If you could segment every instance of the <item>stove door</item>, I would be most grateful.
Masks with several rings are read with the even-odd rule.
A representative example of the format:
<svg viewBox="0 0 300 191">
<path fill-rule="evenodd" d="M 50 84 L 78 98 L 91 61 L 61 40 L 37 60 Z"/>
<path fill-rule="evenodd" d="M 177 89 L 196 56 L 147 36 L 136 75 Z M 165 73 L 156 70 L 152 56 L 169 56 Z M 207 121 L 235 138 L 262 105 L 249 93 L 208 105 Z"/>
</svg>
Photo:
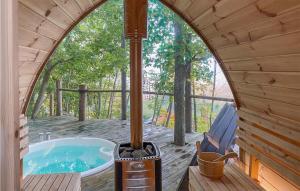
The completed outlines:
<svg viewBox="0 0 300 191">
<path fill-rule="evenodd" d="M 154 191 L 155 189 L 155 160 L 138 160 L 136 161 L 122 161 L 122 175 L 123 181 L 122 186 L 124 191 Z"/>
</svg>

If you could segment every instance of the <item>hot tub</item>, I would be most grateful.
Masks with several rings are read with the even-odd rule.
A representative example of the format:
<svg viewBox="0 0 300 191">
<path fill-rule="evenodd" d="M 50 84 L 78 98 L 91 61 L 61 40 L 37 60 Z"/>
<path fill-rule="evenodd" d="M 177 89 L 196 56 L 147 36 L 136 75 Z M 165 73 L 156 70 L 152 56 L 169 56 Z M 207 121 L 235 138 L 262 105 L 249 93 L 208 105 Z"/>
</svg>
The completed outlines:
<svg viewBox="0 0 300 191">
<path fill-rule="evenodd" d="M 114 162 L 113 152 L 115 145 L 113 142 L 104 139 L 94 138 L 86 138 L 79 137 L 75 138 L 71 138 L 55 139 L 34 144 L 29 146 L 29 153 L 25 157 L 23 161 L 23 175 L 25 176 L 31 174 L 44 174 L 65 173 L 76 172 L 81 173 L 82 177 L 88 176 L 102 171 L 111 166 Z"/>
</svg>

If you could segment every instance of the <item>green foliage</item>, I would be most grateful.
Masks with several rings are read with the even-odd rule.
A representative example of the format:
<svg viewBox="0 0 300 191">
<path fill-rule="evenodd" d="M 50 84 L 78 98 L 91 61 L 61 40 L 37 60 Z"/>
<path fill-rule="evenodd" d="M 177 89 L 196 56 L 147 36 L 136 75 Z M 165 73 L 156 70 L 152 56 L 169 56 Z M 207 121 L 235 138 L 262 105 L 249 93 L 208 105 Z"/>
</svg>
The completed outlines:
<svg viewBox="0 0 300 191">
<path fill-rule="evenodd" d="M 123 32 L 123 0 L 109 0 L 102 6 L 94 11 L 78 24 L 65 38 L 58 47 L 49 61 L 48 65 L 54 65 L 54 69 L 51 74 L 48 91 L 53 93 L 55 89 L 55 80 L 62 79 L 64 88 L 77 89 L 79 84 L 85 84 L 91 89 L 112 89 L 113 85 L 113 76 L 123 68 L 128 69 L 129 61 L 129 48 L 127 42 L 125 48 L 121 47 Z M 147 67 L 145 74 L 150 80 L 154 82 L 154 90 L 158 91 L 173 92 L 174 78 L 174 52 L 175 48 L 180 48 L 184 58 L 184 64 L 190 60 L 192 63 L 192 79 L 206 87 L 211 83 L 212 77 L 212 72 L 210 68 L 209 61 L 211 55 L 205 45 L 195 32 L 176 15 L 170 10 L 165 7 L 157 0 L 150 0 L 148 19 L 148 38 L 143 41 L 143 55 L 145 67 Z M 64 111 L 76 116 L 78 108 L 78 93 L 67 92 L 63 92 L 63 103 Z M 98 95 L 90 93 L 88 100 L 88 115 L 92 118 L 98 118 Z M 179 22 L 183 28 L 183 47 L 175 47 L 174 40 L 174 22 Z M 101 93 L 101 109 L 100 118 L 106 118 L 110 93 Z M 113 118 L 119 118 L 120 114 L 121 103 L 120 94 L 116 94 L 114 101 L 113 110 L 112 114 Z M 155 107 L 154 99 L 146 101 L 145 114 L 145 119 L 151 118 Z M 47 115 L 50 100 L 46 99 L 40 113 L 40 117 Z M 35 90 L 30 108 L 36 98 L 37 91 L 40 87 L 40 81 Z M 160 113 L 165 116 L 166 112 L 165 103 Z M 172 115 L 170 121 L 170 126 L 174 125 L 174 116 Z M 116 89 L 120 89 L 120 83 L 117 83 Z M 160 120 L 159 123 L 164 124 Z"/>
<path fill-rule="evenodd" d="M 123 13 L 122 2 L 118 0 L 111 0 L 93 12 L 76 26 L 68 35 L 59 46 L 50 62 L 61 62 L 55 69 L 52 75 L 54 79 L 61 79 L 71 87 L 77 88 L 78 84 L 86 84 L 90 87 L 96 86 L 99 80 L 107 76 L 112 75 L 123 67 L 127 67 L 129 63 L 128 49 L 121 48 L 121 39 L 123 31 Z"/>
<path fill-rule="evenodd" d="M 159 80 L 156 80 L 155 88 L 158 92 L 162 90 L 167 91 L 173 91 L 174 69 L 174 52 L 175 48 L 179 48 L 183 56 L 184 54 L 184 64 L 190 60 L 192 63 L 192 78 L 205 83 L 211 83 L 213 74 L 210 68 L 208 61 L 211 55 L 206 46 L 195 32 L 180 18 L 170 10 L 166 8 L 157 0 L 151 0 L 150 3 L 148 15 L 148 38 L 144 42 L 144 50 L 145 65 L 159 69 Z M 179 22 L 183 29 L 183 47 L 175 47 L 174 41 L 175 37 L 174 30 L 174 26 L 175 22 Z"/>
</svg>

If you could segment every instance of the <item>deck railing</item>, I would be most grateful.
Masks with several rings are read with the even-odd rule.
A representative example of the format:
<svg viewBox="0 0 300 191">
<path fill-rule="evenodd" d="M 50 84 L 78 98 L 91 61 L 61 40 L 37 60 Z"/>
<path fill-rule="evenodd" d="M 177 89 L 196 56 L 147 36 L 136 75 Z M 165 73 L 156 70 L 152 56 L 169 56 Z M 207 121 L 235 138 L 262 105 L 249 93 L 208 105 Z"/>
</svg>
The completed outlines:
<svg viewBox="0 0 300 191">
<path fill-rule="evenodd" d="M 50 96 L 50 114 L 53 114 L 54 104 L 54 97 L 56 97 L 56 113 L 57 117 L 62 115 L 63 106 L 62 102 L 63 96 L 62 92 L 69 92 L 78 93 L 79 97 L 78 104 L 78 117 L 79 121 L 83 121 L 86 120 L 87 116 L 86 117 L 87 112 L 88 100 L 88 94 L 92 93 L 96 93 L 100 94 L 105 93 L 125 93 L 121 90 L 102 90 L 90 89 L 85 85 L 79 85 L 79 89 L 74 89 L 62 88 L 61 83 L 59 80 L 56 84 L 56 96 Z M 192 95 L 189 97 L 193 99 L 210 100 L 226 102 L 234 102 L 234 100 L 229 98 L 220 97 L 216 97 L 200 95 Z M 151 95 L 156 96 L 174 96 L 174 94 L 170 92 L 161 92 L 147 91 L 143 91 L 144 96 L 145 95 L 149 95 L 148 99 Z M 121 106 L 121 116 L 125 116 L 125 120 L 126 118 L 126 108 L 125 110 L 123 109 L 128 107 L 123 107 Z M 126 103 L 122 103 L 121 105 L 123 105 L 124 104 L 127 106 L 129 90 L 126 90 L 126 94 L 127 99 L 125 99 Z M 172 111 L 172 107 L 171 106 L 168 110 L 171 109 Z M 124 102 L 124 99 L 122 99 L 121 102 Z M 169 117 L 169 113 L 167 117 L 168 119 Z M 194 115 L 197 116 L 196 112 Z M 124 119 L 124 117 L 121 118 Z"/>
</svg>

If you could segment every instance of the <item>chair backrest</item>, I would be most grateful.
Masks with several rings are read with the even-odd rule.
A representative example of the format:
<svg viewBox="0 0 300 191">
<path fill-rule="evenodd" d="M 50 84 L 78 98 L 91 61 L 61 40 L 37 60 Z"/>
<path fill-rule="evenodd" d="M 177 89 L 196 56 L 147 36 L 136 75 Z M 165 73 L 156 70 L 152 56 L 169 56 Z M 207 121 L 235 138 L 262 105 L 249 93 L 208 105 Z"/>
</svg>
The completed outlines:
<svg viewBox="0 0 300 191">
<path fill-rule="evenodd" d="M 235 131 L 237 126 L 236 122 L 238 118 L 235 107 L 231 104 L 226 103 L 221 110 L 217 116 L 210 129 L 208 133 L 208 136 L 213 139 L 213 141 L 219 144 L 219 148 L 218 149 L 220 153 L 224 154 L 227 149 L 231 146 L 235 137 Z"/>
<path fill-rule="evenodd" d="M 236 111 L 233 105 L 232 104 L 228 104 L 226 103 L 218 115 L 216 119 L 210 129 L 208 133 L 211 138 L 213 138 L 213 140 L 219 143 L 221 142 L 221 140 L 226 132 L 227 132 L 227 129 L 232 128 L 236 125 L 236 120 L 235 115 L 236 117 Z"/>
</svg>

